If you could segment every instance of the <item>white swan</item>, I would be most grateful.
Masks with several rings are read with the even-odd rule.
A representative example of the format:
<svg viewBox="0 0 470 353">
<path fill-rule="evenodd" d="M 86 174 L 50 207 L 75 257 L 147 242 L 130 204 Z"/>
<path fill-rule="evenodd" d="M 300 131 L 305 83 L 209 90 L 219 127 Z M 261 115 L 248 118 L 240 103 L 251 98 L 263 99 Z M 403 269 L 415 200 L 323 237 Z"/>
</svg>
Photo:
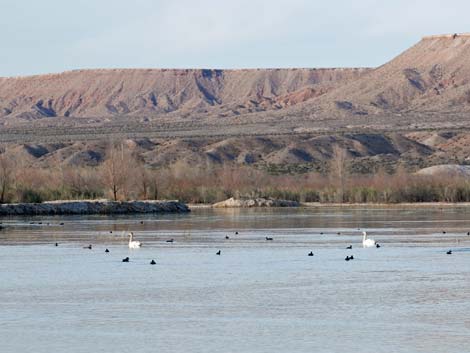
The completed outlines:
<svg viewBox="0 0 470 353">
<path fill-rule="evenodd" d="M 363 232 L 363 238 L 362 245 L 363 243 L 363 248 L 374 247 L 376 246 L 376 241 L 373 239 L 367 239 L 367 234 L 364 230 Z"/>
<path fill-rule="evenodd" d="M 140 248 L 142 244 L 141 242 L 133 240 L 133 232 L 131 232 L 127 235 L 129 235 L 129 245 L 128 243 L 129 248 L 135 249 L 136 248 Z"/>
</svg>

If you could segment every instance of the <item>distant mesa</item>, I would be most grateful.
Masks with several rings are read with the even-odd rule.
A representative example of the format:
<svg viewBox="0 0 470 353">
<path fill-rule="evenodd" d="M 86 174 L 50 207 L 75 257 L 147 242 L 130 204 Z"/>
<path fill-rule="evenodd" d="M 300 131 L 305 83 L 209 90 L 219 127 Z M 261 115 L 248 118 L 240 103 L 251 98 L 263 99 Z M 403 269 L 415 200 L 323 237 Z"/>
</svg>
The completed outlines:
<svg viewBox="0 0 470 353">
<path fill-rule="evenodd" d="M 78 70 L 55 74 L 10 78 L 0 78 L 0 124 L 14 125 L 22 122 L 64 117 L 76 120 L 82 124 L 88 124 L 83 118 L 90 118 L 94 123 L 109 119 L 114 120 L 124 117 L 141 122 L 162 121 L 166 116 L 176 120 L 187 117 L 212 120 L 236 117 L 238 121 L 255 119 L 277 121 L 281 118 L 298 119 L 338 119 L 345 115 L 363 117 L 387 114 L 393 119 L 397 119 L 396 113 L 433 115 L 439 112 L 452 113 L 470 112 L 470 63 L 467 59 L 470 48 L 470 33 L 452 33 L 448 34 L 426 36 L 418 43 L 387 63 L 377 68 L 326 68 L 214 70 L 210 69 L 116 69 Z"/>
</svg>

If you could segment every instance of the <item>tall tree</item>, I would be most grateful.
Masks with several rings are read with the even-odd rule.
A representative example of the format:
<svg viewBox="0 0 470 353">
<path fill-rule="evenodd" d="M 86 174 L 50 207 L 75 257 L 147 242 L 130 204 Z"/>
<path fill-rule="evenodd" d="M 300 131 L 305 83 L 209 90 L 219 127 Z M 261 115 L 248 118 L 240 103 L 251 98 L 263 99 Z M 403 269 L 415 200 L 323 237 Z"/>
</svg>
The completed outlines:
<svg viewBox="0 0 470 353">
<path fill-rule="evenodd" d="M 348 169 L 348 155 L 347 150 L 336 145 L 333 148 L 333 155 L 330 164 L 330 174 L 334 179 L 335 185 L 336 183 L 337 193 L 336 202 L 344 203 L 344 196 L 345 184 L 347 179 Z"/>
<path fill-rule="evenodd" d="M 7 193 L 13 181 L 13 175 L 14 167 L 13 169 L 14 164 L 11 158 L 7 156 L 5 147 L 1 146 L 0 149 L 0 203 L 5 203 Z"/>
<path fill-rule="evenodd" d="M 129 178 L 131 177 L 134 161 L 132 154 L 128 147 L 121 143 L 112 142 L 108 147 L 106 155 L 107 157 L 102 166 L 102 177 L 103 183 L 110 191 L 114 201 L 117 201 L 120 195 L 127 196 L 128 192 L 127 187 Z"/>
</svg>

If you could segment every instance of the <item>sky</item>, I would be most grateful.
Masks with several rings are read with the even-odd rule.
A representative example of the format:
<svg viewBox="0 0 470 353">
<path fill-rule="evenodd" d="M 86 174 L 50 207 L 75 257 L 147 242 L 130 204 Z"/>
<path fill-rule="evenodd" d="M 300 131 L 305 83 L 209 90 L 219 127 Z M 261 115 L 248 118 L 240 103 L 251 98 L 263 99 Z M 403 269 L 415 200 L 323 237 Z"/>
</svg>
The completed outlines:
<svg viewBox="0 0 470 353">
<path fill-rule="evenodd" d="M 388 61 L 418 41 L 424 35 L 461 32 L 470 32 L 468 17 L 470 1 L 456 0 L 439 1 L 435 0 L 322 0 L 200 0 L 0 0 L 0 76 L 17 76 L 58 72 L 76 69 L 105 68 L 247 68 L 298 67 L 376 67 Z"/>
</svg>

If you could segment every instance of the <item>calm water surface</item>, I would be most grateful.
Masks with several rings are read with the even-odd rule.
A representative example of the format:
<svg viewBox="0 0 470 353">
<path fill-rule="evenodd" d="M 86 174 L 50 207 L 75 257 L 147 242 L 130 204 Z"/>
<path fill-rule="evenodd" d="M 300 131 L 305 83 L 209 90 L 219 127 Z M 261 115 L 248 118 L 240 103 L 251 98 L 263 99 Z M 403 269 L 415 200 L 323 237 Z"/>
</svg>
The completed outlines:
<svg viewBox="0 0 470 353">
<path fill-rule="evenodd" d="M 460 352 L 470 352 L 470 235 L 470 208 L 462 208 L 394 209 L 363 208 L 355 209 L 194 210 L 190 215 L 103 217 L 55 217 L 2 219 L 4 228 L 0 233 L 0 322 L 1 352 L 254 352 Z M 379 249 L 362 249 L 360 229 L 365 229 L 383 246 Z M 130 229 L 145 246 L 137 250 L 128 250 L 124 233 Z M 356 260 L 345 262 L 344 257 L 352 253 Z M 120 262 L 125 256 L 130 256 L 130 263 Z M 87 244 L 93 244 L 93 250 L 82 249 Z M 150 259 L 156 259 L 157 265 L 149 266 Z M 309 251 L 315 252 L 314 258 L 306 256 Z M 274 237 L 273 241 L 266 241 L 265 236 Z M 220 248 L 222 256 L 214 255 Z M 353 244 L 353 250 L 344 249 Z"/>
</svg>

